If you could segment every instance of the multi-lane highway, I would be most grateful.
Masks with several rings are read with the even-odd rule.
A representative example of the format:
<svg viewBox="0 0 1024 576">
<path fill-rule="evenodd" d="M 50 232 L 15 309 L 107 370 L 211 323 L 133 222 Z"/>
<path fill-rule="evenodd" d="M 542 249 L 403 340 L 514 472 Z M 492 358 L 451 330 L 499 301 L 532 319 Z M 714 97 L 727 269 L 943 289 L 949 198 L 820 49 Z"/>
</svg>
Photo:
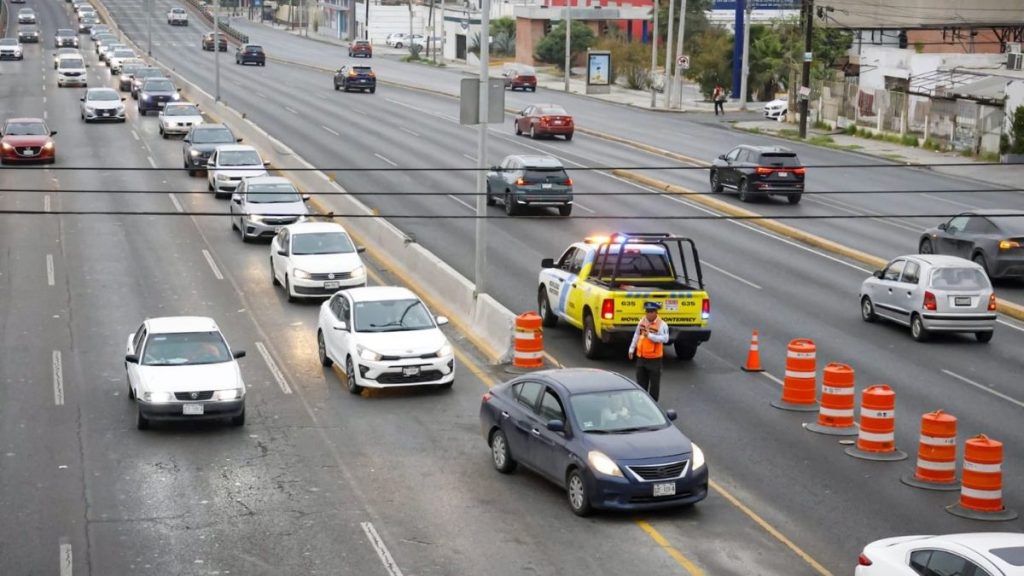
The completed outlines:
<svg viewBox="0 0 1024 576">
<path fill-rule="evenodd" d="M 480 395 L 509 373 L 487 365 L 462 333 L 450 331 L 460 353 L 458 382 L 450 393 L 413 391 L 353 397 L 316 360 L 316 304 L 288 304 L 268 278 L 266 245 L 243 245 L 224 218 L 187 216 L 189 212 L 226 212 L 226 204 L 207 195 L 205 181 L 182 172 L 180 142 L 160 139 L 155 118 L 139 118 L 131 107 L 126 125 L 85 125 L 78 119 L 79 89 L 57 89 L 50 59 L 53 31 L 74 17 L 63 2 L 32 0 L 45 38 L 19 62 L 0 62 L 3 116 L 41 116 L 58 132 L 55 167 L 1 171 L 0 209 L 183 212 L 182 216 L 0 215 L 0 325 L 0 508 L 0 574 L 136 574 L 557 574 L 849 574 L 863 543 L 888 535 L 1021 528 L 1021 523 L 991 526 L 955 518 L 942 510 L 956 495 L 915 491 L 897 481 L 913 465 L 868 463 L 846 457 L 834 438 L 810 434 L 800 427 L 810 416 L 778 412 L 767 405 L 780 391 L 773 379 L 739 371 L 752 329 L 760 329 L 767 373 L 782 377 L 785 343 L 796 336 L 816 339 L 820 361 L 848 361 L 857 371 L 858 386 L 884 381 L 897 389 L 898 446 L 913 453 L 919 414 L 940 407 L 960 417 L 961 437 L 983 432 L 1006 442 L 1006 506 L 1022 508 L 1024 433 L 1019 426 L 1024 392 L 1019 375 L 1024 325 L 1004 317 L 990 345 L 956 336 L 915 344 L 903 328 L 861 323 L 855 293 L 868 269 L 740 222 L 642 219 L 653 215 L 708 216 L 708 208 L 621 181 L 605 171 L 573 171 L 579 202 L 572 220 L 491 218 L 487 290 L 515 312 L 534 308 L 538 263 L 585 235 L 620 228 L 661 230 L 693 236 L 700 249 L 712 298 L 713 335 L 691 364 L 669 364 L 660 403 L 680 411 L 680 425 L 708 454 L 714 486 L 708 499 L 689 511 L 580 519 L 570 514 L 561 492 L 526 472 L 505 478 L 492 471 L 477 419 Z M 230 52 L 221 60 L 221 93 L 225 101 L 384 214 L 418 216 L 394 222 L 469 278 L 473 273 L 472 201 L 473 171 L 400 171 L 404 168 L 469 168 L 475 165 L 475 130 L 458 125 L 456 101 L 438 94 L 382 84 L 375 95 L 335 93 L 325 73 L 272 61 L 265 67 L 234 67 Z M 216 317 L 233 347 L 250 352 L 240 363 L 251 394 L 246 427 L 170 426 L 138 433 L 123 380 L 124 339 L 145 316 L 198 314 Z M 814 188 L 851 194 L 808 198 L 798 207 L 758 203 L 765 214 L 944 213 L 932 197 L 973 206 L 1019 207 L 1019 193 L 935 195 L 934 191 L 984 187 L 915 170 L 846 167 L 813 175 Z M 508 97 L 511 106 L 542 99 L 565 104 L 580 125 L 706 160 L 738 143 L 759 141 L 695 122 L 542 91 Z M 570 168 L 679 165 L 667 158 L 581 133 L 570 143 L 516 138 L 509 123 L 492 129 L 490 157 L 538 152 L 556 155 Z M 794 224 L 883 257 L 912 251 L 921 220 L 802 221 Z M 213 93 L 213 54 L 199 50 L 200 19 L 185 29 L 165 26 L 161 15 L 176 2 L 155 2 L 153 57 Z M 329 66 L 345 61 L 344 50 L 249 25 L 247 32 L 273 56 Z M 373 58 L 379 76 L 454 93 L 457 73 Z M 577 333 L 561 327 L 544 333 L 549 352 L 563 364 L 632 371 L 622 358 L 590 363 L 582 357 Z M 114 20 L 136 43 L 145 46 L 145 18 L 138 0 L 106 1 Z M 807 164 L 864 165 L 861 157 L 798 146 Z M 698 170 L 661 170 L 657 177 L 703 191 L 707 174 Z M 92 86 L 112 81 L 83 36 Z M 372 263 L 372 283 L 395 283 L 384 261 Z M 896 196 L 877 192 L 908 189 L 926 192 Z"/>
</svg>

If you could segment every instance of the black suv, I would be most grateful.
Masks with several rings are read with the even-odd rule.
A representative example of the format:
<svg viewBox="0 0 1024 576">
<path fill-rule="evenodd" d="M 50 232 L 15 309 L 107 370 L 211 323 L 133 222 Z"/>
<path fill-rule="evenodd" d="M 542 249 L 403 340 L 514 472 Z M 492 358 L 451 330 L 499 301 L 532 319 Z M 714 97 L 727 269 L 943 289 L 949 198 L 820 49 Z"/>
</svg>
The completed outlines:
<svg viewBox="0 0 1024 576">
<path fill-rule="evenodd" d="M 183 160 L 184 168 L 188 170 L 189 176 L 194 176 L 201 170 L 206 169 L 209 158 L 218 145 L 240 143 L 242 138 L 236 138 L 229 128 L 222 124 L 210 124 L 194 125 L 183 140 Z"/>
<path fill-rule="evenodd" d="M 238 47 L 235 57 L 236 64 L 243 65 L 249 63 L 253 63 L 260 66 L 265 66 L 266 57 L 262 47 L 258 45 L 250 44 L 245 44 Z"/>
<path fill-rule="evenodd" d="M 728 189 L 737 191 L 741 201 L 748 202 L 757 197 L 778 196 L 785 196 L 790 204 L 796 204 L 800 202 L 804 187 L 806 170 L 801 164 L 795 152 L 782 147 L 741 145 L 715 159 L 710 170 L 710 184 L 712 192 L 718 193 Z"/>
<path fill-rule="evenodd" d="M 347 92 L 353 89 L 366 91 L 367 90 L 371 93 L 375 93 L 376 83 L 376 77 L 370 66 L 366 65 L 354 65 L 349 67 L 345 66 L 341 66 L 335 74 L 333 82 L 335 91 L 342 89 Z"/>
</svg>

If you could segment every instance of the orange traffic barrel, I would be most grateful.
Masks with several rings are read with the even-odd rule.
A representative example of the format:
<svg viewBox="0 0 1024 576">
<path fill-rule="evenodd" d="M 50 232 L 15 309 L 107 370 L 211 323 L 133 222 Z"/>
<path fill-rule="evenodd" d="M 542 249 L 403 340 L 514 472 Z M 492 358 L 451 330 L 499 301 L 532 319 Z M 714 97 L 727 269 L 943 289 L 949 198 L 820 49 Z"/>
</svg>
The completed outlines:
<svg viewBox="0 0 1024 576">
<path fill-rule="evenodd" d="M 956 477 L 957 418 L 940 410 L 923 414 L 921 421 L 921 428 L 918 452 L 918 457 L 914 474 L 901 476 L 901 482 L 914 487 L 932 490 L 954 491 L 959 489 L 960 485 Z"/>
<path fill-rule="evenodd" d="M 1003 444 L 982 434 L 969 439 L 965 443 L 963 466 L 963 476 L 959 503 L 945 507 L 951 514 L 970 519 L 1000 521 L 1017 519 L 1017 513 L 1004 507 L 1002 496 L 1002 480 Z"/>
<path fill-rule="evenodd" d="M 895 393 L 890 386 L 883 384 L 876 384 L 863 389 L 861 400 L 859 433 L 855 446 L 848 447 L 845 451 L 848 455 L 862 459 L 880 461 L 896 461 L 906 459 L 908 455 L 895 447 Z"/>
<path fill-rule="evenodd" d="M 857 435 L 858 431 L 854 421 L 855 396 L 854 369 L 848 365 L 840 363 L 829 363 L 823 370 L 820 405 L 817 422 L 805 424 L 805 428 L 818 433 L 836 436 L 850 436 Z"/>
<path fill-rule="evenodd" d="M 514 337 L 513 367 L 523 369 L 535 369 L 543 367 L 543 349 L 542 318 L 533 311 L 518 315 L 515 320 Z"/>
<path fill-rule="evenodd" d="M 784 380 L 781 400 L 772 400 L 771 405 L 779 409 L 792 411 L 807 412 L 817 411 L 818 407 L 816 399 L 816 347 L 813 341 L 809 339 L 794 339 L 788 345 Z"/>
</svg>

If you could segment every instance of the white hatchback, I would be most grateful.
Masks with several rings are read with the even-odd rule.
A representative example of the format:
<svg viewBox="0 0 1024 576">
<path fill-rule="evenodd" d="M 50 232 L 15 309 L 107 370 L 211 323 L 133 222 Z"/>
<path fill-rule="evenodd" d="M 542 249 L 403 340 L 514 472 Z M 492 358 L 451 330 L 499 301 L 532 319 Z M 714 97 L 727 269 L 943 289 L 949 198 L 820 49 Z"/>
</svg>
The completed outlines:
<svg viewBox="0 0 1024 576">
<path fill-rule="evenodd" d="M 923 575 L 1024 576 L 1024 534 L 989 532 L 941 535 L 935 536 L 907 536 L 883 539 L 867 544 L 858 559 L 858 565 L 855 571 L 855 576 L 918 576 Z"/>
<path fill-rule="evenodd" d="M 321 305 L 317 333 L 319 358 L 322 366 L 330 366 L 337 361 L 343 368 L 350 393 L 359 394 L 364 388 L 380 388 L 429 385 L 449 389 L 454 383 L 454 359 L 452 347 L 439 327 L 449 322 L 444 316 L 434 317 L 414 293 L 404 287 L 365 287 L 340 291 Z"/>
<path fill-rule="evenodd" d="M 229 418 L 234 426 L 244 425 L 246 389 L 236 359 L 246 356 L 244 351 L 231 351 L 216 323 L 211 318 L 182 316 L 147 319 L 128 337 L 125 362 L 129 398 L 137 401 L 137 429 L 147 429 L 151 420 L 166 420 L 212 418 Z"/>
<path fill-rule="evenodd" d="M 220 145 L 213 152 L 207 164 L 208 189 L 213 192 L 217 198 L 228 197 L 236 190 L 240 182 L 245 178 L 268 175 L 266 167 L 270 163 L 264 161 L 257 150 L 253 146 L 245 145 Z"/>
<path fill-rule="evenodd" d="M 270 267 L 273 284 L 284 286 L 289 302 L 301 298 L 320 298 L 331 295 L 342 289 L 366 286 L 366 269 L 359 255 L 365 249 L 356 246 L 344 228 L 339 224 L 331 222 L 301 222 L 282 227 L 272 241 L 270 247 Z"/>
<path fill-rule="evenodd" d="M 169 102 L 158 112 L 159 132 L 164 139 L 173 134 L 187 134 L 192 126 L 201 125 L 204 121 L 203 116 L 196 104 L 187 102 Z"/>
</svg>

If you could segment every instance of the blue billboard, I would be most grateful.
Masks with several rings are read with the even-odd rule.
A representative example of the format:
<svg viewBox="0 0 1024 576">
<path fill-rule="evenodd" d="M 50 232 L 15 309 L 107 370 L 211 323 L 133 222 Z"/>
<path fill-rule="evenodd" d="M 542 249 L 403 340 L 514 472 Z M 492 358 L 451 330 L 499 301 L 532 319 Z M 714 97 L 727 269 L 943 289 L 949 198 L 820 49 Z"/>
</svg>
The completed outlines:
<svg viewBox="0 0 1024 576">
<path fill-rule="evenodd" d="M 747 0 L 753 2 L 753 9 L 758 10 L 784 9 L 799 10 L 802 4 L 802 0 Z M 713 10 L 735 10 L 740 0 L 714 0 L 712 7 Z"/>
</svg>

